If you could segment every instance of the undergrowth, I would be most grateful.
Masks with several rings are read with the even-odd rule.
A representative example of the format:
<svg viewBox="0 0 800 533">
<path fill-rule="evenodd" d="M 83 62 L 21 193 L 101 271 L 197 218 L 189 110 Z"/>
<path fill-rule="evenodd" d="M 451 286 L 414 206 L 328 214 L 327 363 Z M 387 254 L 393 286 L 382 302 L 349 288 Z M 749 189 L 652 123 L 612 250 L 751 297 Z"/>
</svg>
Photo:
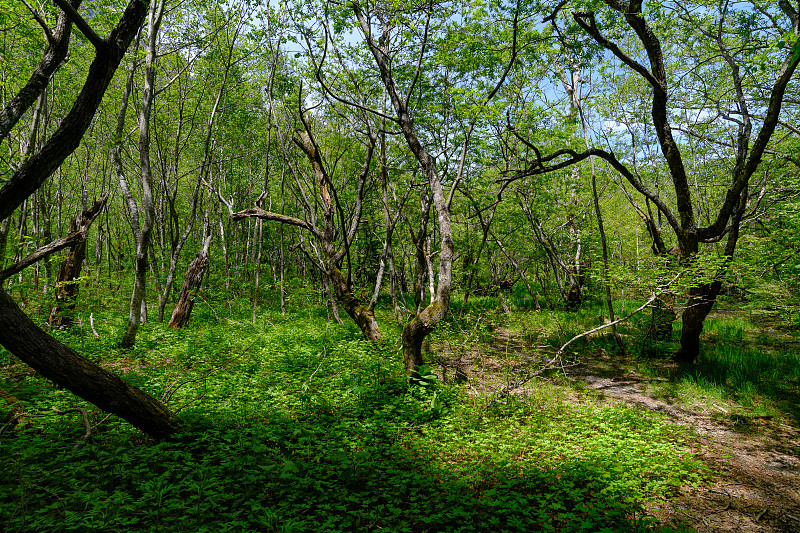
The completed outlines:
<svg viewBox="0 0 800 533">
<path fill-rule="evenodd" d="M 100 339 L 79 328 L 57 334 L 59 338 L 151 394 L 166 397 L 184 422 L 184 430 L 169 441 L 154 442 L 115 417 L 104 419 L 105 414 L 34 374 L 3 351 L 0 386 L 23 401 L 29 415 L 17 429 L 0 434 L 0 530 L 11 531 L 526 531 L 586 532 L 645 531 L 656 528 L 654 521 L 641 512 L 640 502 L 672 496 L 683 486 L 700 484 L 707 472 L 687 450 L 682 431 L 651 414 L 600 402 L 585 394 L 577 402 L 561 387 L 541 380 L 524 395 L 486 407 L 486 400 L 467 395 L 463 386 L 440 383 L 430 372 L 409 383 L 404 374 L 398 344 L 363 342 L 354 326 L 329 323 L 324 309 L 302 309 L 283 316 L 265 311 L 253 325 L 245 305 L 240 314 L 231 306 L 224 312 L 199 306 L 190 329 L 178 332 L 152 323 L 141 330 L 135 350 L 124 352 L 115 346 L 121 324 L 112 312 L 95 311 L 94 320 Z M 82 443 L 83 425 L 78 414 L 56 416 L 50 408 L 86 408 L 94 428 L 91 442 Z"/>
<path fill-rule="evenodd" d="M 743 317 L 716 315 L 708 318 L 705 323 L 700 355 L 693 365 L 679 366 L 663 371 L 663 366 L 651 358 L 641 358 L 637 367 L 643 374 L 670 378 L 659 385 L 662 394 L 676 398 L 688 405 L 699 405 L 721 415 L 728 415 L 735 423 L 745 417 L 778 417 L 795 424 L 800 421 L 800 357 L 790 344 L 782 345 L 771 340 L 765 344 L 762 340 L 768 334 Z M 661 342 L 659 349 L 667 357 L 677 350 L 678 342 Z"/>
</svg>

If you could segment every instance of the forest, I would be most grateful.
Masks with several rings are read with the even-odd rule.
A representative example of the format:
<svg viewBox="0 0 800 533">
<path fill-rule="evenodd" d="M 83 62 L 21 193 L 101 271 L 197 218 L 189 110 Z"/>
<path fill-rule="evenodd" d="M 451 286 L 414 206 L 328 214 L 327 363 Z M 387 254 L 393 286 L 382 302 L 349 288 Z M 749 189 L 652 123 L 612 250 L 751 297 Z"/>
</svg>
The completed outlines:
<svg viewBox="0 0 800 533">
<path fill-rule="evenodd" d="M 800 124 L 800 2 L 787 0 L 262 0 L 0 0 L 0 531 L 551 532 L 800 531 Z"/>
</svg>

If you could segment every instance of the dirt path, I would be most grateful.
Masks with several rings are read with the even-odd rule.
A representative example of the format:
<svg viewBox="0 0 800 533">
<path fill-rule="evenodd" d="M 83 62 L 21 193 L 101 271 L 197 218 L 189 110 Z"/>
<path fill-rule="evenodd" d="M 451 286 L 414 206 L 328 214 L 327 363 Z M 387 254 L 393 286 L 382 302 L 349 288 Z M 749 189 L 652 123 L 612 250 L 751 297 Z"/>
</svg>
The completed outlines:
<svg viewBox="0 0 800 533">
<path fill-rule="evenodd" d="M 673 423 L 691 428 L 694 432 L 698 455 L 718 474 L 718 481 L 695 492 L 685 491 L 678 499 L 649 505 L 648 511 L 665 524 L 685 521 L 699 532 L 739 532 L 800 533 L 800 431 L 769 419 L 751 419 L 746 429 L 736 427 L 729 417 L 722 418 L 709 412 L 671 404 L 653 397 L 651 381 L 631 371 L 621 371 L 616 375 L 608 376 L 608 369 L 592 368 L 583 364 L 568 370 L 571 379 L 583 381 L 587 388 L 601 393 L 607 398 L 666 415 Z M 719 407 L 720 413 L 724 415 L 724 407 Z"/>
<path fill-rule="evenodd" d="M 768 418 L 748 417 L 744 420 L 730 415 L 725 406 L 715 406 L 713 412 L 700 406 L 688 406 L 659 399 L 654 384 L 665 379 L 650 379 L 622 367 L 617 359 L 600 357 L 564 369 L 569 379 L 583 382 L 586 388 L 603 395 L 606 399 L 664 414 L 672 423 L 690 428 L 692 435 L 691 443 L 699 459 L 703 460 L 715 474 L 717 480 L 696 490 L 687 487 L 676 499 L 648 504 L 647 511 L 665 525 L 688 524 L 700 533 L 723 532 L 762 533 L 800 533 L 800 433 L 797 429 Z M 490 344 L 464 351 L 458 356 L 447 346 L 439 346 L 443 373 L 460 367 L 473 394 L 495 393 L 505 382 L 504 371 L 537 357 L 536 347 L 526 345 L 517 335 L 499 328 L 494 339 Z"/>
</svg>

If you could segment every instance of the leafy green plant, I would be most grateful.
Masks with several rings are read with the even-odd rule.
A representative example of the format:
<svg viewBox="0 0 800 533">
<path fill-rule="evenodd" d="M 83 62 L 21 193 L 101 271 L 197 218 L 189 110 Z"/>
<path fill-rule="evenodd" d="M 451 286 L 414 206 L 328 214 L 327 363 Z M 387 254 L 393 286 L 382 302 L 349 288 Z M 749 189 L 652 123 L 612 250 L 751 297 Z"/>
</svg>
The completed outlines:
<svg viewBox="0 0 800 533">
<path fill-rule="evenodd" d="M 409 382 L 413 385 L 425 389 L 433 390 L 438 380 L 438 378 L 431 368 L 427 365 L 421 365 L 413 372 L 409 378 Z"/>
<path fill-rule="evenodd" d="M 641 517 L 638 501 L 673 493 L 679 485 L 701 483 L 706 471 L 682 448 L 680 432 L 655 417 L 599 403 L 587 394 L 580 407 L 571 403 L 560 385 L 546 382 L 487 411 L 462 386 L 440 382 L 429 365 L 408 380 L 394 345 L 361 341 L 353 327 L 331 327 L 324 312 L 266 313 L 253 325 L 245 305 L 239 320 L 200 314 L 195 328 L 179 332 L 151 323 L 140 331 L 141 347 L 124 353 L 113 346 L 113 316 L 99 309 L 95 317 L 102 339 L 86 343 L 96 357 L 119 364 L 127 380 L 157 396 L 168 390 L 169 406 L 179 410 L 186 429 L 170 441 L 155 443 L 43 379 L 8 371 L 0 386 L 16 395 L 33 414 L 79 406 L 89 412 L 93 442 L 73 450 L 85 430 L 77 418 L 50 416 L 37 418 L 17 432 L 0 435 L 0 503 L 1 529 L 12 531 L 122 530 L 127 531 L 344 531 L 374 528 L 396 531 L 646 531 L 656 526 Z M 59 332 L 64 343 L 80 344 L 78 332 Z"/>
</svg>

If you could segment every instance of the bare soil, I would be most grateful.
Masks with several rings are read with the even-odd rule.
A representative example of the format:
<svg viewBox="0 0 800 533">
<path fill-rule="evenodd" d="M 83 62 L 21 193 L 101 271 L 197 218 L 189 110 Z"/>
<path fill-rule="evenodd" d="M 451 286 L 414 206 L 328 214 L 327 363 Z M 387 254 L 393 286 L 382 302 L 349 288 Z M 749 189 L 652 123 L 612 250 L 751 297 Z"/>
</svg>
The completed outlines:
<svg viewBox="0 0 800 533">
<path fill-rule="evenodd" d="M 676 398 L 664 398 L 657 385 L 666 378 L 649 378 L 637 373 L 618 358 L 593 354 L 592 358 L 564 366 L 566 377 L 577 385 L 601 395 L 604 399 L 664 414 L 669 422 L 689 428 L 691 432 L 691 445 L 698 458 L 710 466 L 716 480 L 695 490 L 687 487 L 672 499 L 648 503 L 645 509 L 663 525 L 687 525 L 701 532 L 729 532 L 800 533 L 800 430 L 772 417 L 738 416 L 731 413 L 730 404 L 706 406 L 684 405 Z M 539 347 L 527 346 L 513 333 L 500 329 L 495 339 L 488 345 L 456 349 L 451 346 L 438 346 L 441 377 L 446 380 L 461 377 L 473 394 L 491 394 L 499 390 L 522 364 L 543 357 Z"/>
<path fill-rule="evenodd" d="M 572 379 L 583 381 L 588 389 L 600 392 L 611 401 L 619 401 L 635 407 L 663 413 L 671 423 L 691 428 L 696 453 L 716 474 L 716 481 L 695 491 L 686 488 L 676 499 L 648 504 L 648 511 L 665 524 L 686 523 L 701 533 L 710 532 L 800 532 L 800 431 L 770 418 L 748 417 L 744 423 L 735 417 L 726 416 L 725 407 L 719 407 L 715 411 L 667 402 L 654 396 L 652 381 L 629 370 L 609 376 L 606 370 L 584 365 L 566 370 Z"/>
</svg>

